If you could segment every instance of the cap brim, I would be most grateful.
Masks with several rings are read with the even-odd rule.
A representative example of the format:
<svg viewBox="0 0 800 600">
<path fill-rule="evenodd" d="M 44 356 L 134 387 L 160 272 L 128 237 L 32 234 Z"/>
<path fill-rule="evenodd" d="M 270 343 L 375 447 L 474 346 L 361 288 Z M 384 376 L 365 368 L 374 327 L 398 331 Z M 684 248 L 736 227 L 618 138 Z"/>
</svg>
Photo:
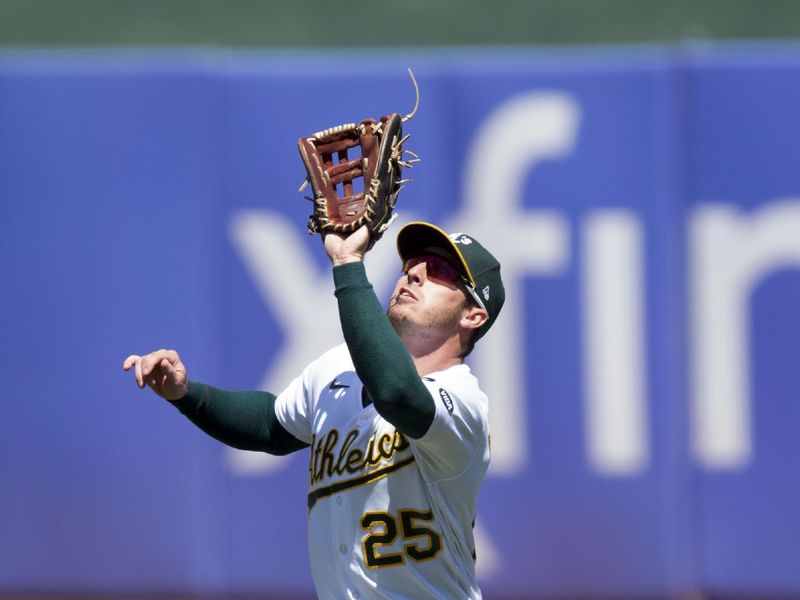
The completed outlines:
<svg viewBox="0 0 800 600">
<path fill-rule="evenodd" d="M 446 232 L 434 225 L 426 222 L 410 222 L 401 228 L 397 236 L 397 247 L 400 257 L 404 261 L 420 254 L 427 248 L 440 248 L 453 255 L 459 262 L 462 270 L 472 286 L 475 287 L 475 280 L 462 253 L 458 247 L 450 238 Z"/>
</svg>

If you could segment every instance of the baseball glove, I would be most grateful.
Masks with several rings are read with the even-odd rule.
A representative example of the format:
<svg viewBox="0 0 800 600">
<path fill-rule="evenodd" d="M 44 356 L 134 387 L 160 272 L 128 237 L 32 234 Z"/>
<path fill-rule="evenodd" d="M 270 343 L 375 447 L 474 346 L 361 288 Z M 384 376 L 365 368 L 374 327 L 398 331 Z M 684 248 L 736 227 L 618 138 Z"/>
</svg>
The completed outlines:
<svg viewBox="0 0 800 600">
<path fill-rule="evenodd" d="M 299 139 L 298 147 L 307 172 L 307 177 L 300 191 L 310 182 L 313 193 L 313 210 L 308 225 L 309 234 L 334 232 L 332 233 L 349 234 L 366 224 L 370 233 L 370 247 L 377 241 L 395 219 L 394 206 L 403 184 L 409 181 L 401 178 L 402 167 L 410 167 L 420 159 L 413 153 L 402 148 L 409 135 L 402 134 L 402 123 L 412 117 L 416 111 L 416 105 L 414 111 L 402 119 L 397 113 L 384 116 L 378 121 L 366 119 L 357 124 L 345 124 L 330 128 Z M 404 154 L 408 154 L 411 158 L 405 159 Z M 356 153 L 351 157 L 348 152 Z"/>
</svg>

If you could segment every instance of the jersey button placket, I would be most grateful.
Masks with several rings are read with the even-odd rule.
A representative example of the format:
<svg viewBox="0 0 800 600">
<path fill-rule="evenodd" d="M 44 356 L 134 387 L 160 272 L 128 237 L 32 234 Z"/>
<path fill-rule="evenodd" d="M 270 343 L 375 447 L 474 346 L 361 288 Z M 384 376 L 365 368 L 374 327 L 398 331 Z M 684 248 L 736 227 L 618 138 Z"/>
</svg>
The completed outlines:
<svg viewBox="0 0 800 600">
<path fill-rule="evenodd" d="M 342 543 L 339 547 L 339 550 L 342 555 L 343 553 L 343 555 L 347 553 L 347 547 L 343 544 Z"/>
</svg>

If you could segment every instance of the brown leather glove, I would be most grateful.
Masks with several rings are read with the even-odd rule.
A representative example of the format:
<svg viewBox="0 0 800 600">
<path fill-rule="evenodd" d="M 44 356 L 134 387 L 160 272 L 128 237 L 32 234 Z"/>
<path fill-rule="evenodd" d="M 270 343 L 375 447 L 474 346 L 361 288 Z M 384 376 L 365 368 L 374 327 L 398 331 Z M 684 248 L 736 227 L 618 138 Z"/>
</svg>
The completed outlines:
<svg viewBox="0 0 800 600">
<path fill-rule="evenodd" d="M 419 160 L 414 153 L 403 149 L 403 144 L 409 136 L 403 137 L 402 128 L 403 117 L 396 113 L 382 117 L 379 121 L 367 119 L 357 124 L 340 125 L 299 139 L 298 147 L 307 171 L 306 183 L 311 182 L 314 209 L 308 224 L 309 234 L 331 232 L 349 234 L 366 224 L 370 232 L 370 247 L 377 241 L 396 217 L 393 210 L 402 184 L 401 169 Z M 403 152 L 413 157 L 404 161 Z M 351 158 L 349 152 L 359 153 Z"/>
</svg>

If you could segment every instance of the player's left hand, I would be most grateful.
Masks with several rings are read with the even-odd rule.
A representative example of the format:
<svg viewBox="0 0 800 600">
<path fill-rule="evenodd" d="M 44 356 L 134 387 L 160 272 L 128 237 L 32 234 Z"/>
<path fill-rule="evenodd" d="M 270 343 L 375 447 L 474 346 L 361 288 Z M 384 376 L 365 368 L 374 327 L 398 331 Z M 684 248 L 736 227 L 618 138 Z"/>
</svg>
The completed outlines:
<svg viewBox="0 0 800 600">
<path fill-rule="evenodd" d="M 335 233 L 324 233 L 324 244 L 325 250 L 333 265 L 336 266 L 352 262 L 361 262 L 369 246 L 370 238 L 368 227 L 364 225 L 348 236 Z"/>
</svg>

